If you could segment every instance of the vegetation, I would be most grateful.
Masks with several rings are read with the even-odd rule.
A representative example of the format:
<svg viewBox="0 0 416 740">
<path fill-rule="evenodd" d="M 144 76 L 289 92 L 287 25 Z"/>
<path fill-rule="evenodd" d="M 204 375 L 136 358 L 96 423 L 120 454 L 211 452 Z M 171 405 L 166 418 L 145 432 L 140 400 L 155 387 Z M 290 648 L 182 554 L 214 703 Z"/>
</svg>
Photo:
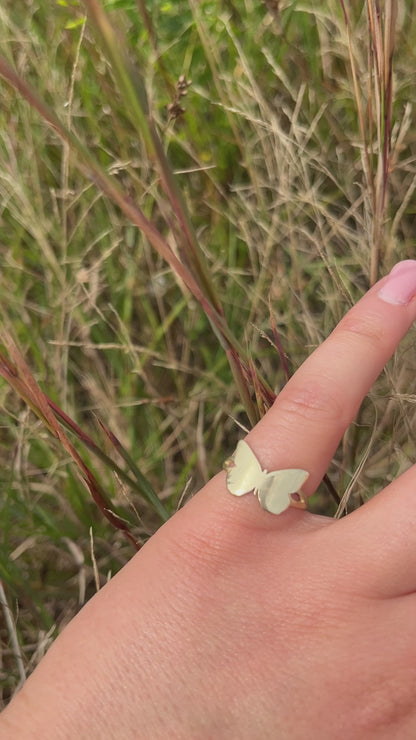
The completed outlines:
<svg viewBox="0 0 416 740">
<path fill-rule="evenodd" d="M 288 0 L 147 0 L 59 0 L 5 0 L 1 7 L 0 80 L 2 103 L 0 111 L 0 285 L 1 521 L 0 560 L 3 612 L 1 681 L 4 702 L 38 662 L 51 640 L 91 595 L 133 555 L 135 549 L 221 466 L 241 433 L 261 417 L 291 373 L 329 333 L 350 305 L 399 259 L 414 257 L 415 191 L 415 20 L 412 2 Z M 312 500 L 315 511 L 335 515 L 334 497 L 344 497 L 338 516 L 363 502 L 414 460 L 414 336 L 409 334 L 342 441 L 325 483 Z"/>
</svg>

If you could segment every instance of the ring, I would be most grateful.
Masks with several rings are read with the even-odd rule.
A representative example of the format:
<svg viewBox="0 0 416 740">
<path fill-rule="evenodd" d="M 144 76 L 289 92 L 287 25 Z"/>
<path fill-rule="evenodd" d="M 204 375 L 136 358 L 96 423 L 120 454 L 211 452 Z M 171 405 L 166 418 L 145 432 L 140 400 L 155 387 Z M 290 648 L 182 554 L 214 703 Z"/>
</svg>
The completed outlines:
<svg viewBox="0 0 416 740">
<path fill-rule="evenodd" d="M 226 472 L 226 485 L 229 492 L 236 496 L 241 496 L 252 491 L 256 495 L 263 509 L 274 514 L 280 514 L 290 507 L 305 509 L 307 505 L 307 497 L 300 489 L 309 476 L 307 471 L 300 469 L 288 469 L 269 472 L 262 467 L 252 450 L 244 440 L 240 440 L 233 455 L 224 462 L 224 468 Z"/>
</svg>

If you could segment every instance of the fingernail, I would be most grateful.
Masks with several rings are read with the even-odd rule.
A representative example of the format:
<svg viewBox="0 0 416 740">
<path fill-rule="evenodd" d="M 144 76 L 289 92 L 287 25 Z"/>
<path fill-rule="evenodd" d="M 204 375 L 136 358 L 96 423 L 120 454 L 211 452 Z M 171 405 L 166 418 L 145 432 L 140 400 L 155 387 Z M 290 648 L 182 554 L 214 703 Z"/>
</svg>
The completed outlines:
<svg viewBox="0 0 416 740">
<path fill-rule="evenodd" d="M 416 294 L 416 260 L 404 260 L 393 267 L 386 280 L 383 286 L 378 293 L 380 299 L 388 303 L 396 305 L 407 305 Z"/>
</svg>

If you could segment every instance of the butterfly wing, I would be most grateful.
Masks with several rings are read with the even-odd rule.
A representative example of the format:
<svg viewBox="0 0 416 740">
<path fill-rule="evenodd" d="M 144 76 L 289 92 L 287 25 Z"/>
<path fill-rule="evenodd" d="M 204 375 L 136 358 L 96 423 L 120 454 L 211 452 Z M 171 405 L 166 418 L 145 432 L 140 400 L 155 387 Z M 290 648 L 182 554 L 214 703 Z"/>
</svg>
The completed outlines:
<svg viewBox="0 0 416 740">
<path fill-rule="evenodd" d="M 259 487 L 267 476 L 262 470 L 261 466 L 253 452 L 249 446 L 244 440 L 240 440 L 238 444 L 232 459 L 235 464 L 231 467 L 227 467 L 227 487 L 230 492 L 237 496 L 243 495 Z"/>
<path fill-rule="evenodd" d="M 262 483 L 258 488 L 258 496 L 261 506 L 268 511 L 274 514 L 279 514 L 289 507 L 290 503 L 290 495 L 298 491 L 309 476 L 308 472 L 301 469 L 287 469 L 268 473 Z"/>
</svg>

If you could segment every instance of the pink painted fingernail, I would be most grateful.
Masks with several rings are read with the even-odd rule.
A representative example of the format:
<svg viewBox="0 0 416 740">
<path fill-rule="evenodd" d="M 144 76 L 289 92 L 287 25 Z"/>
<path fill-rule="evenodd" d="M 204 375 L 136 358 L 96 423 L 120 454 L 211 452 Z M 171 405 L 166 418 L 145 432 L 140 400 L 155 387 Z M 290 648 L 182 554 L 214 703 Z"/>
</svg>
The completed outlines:
<svg viewBox="0 0 416 740">
<path fill-rule="evenodd" d="M 407 305 L 416 294 L 416 260 L 405 260 L 395 265 L 389 274 L 383 286 L 378 293 L 380 299 L 388 303 L 396 305 Z"/>
</svg>

